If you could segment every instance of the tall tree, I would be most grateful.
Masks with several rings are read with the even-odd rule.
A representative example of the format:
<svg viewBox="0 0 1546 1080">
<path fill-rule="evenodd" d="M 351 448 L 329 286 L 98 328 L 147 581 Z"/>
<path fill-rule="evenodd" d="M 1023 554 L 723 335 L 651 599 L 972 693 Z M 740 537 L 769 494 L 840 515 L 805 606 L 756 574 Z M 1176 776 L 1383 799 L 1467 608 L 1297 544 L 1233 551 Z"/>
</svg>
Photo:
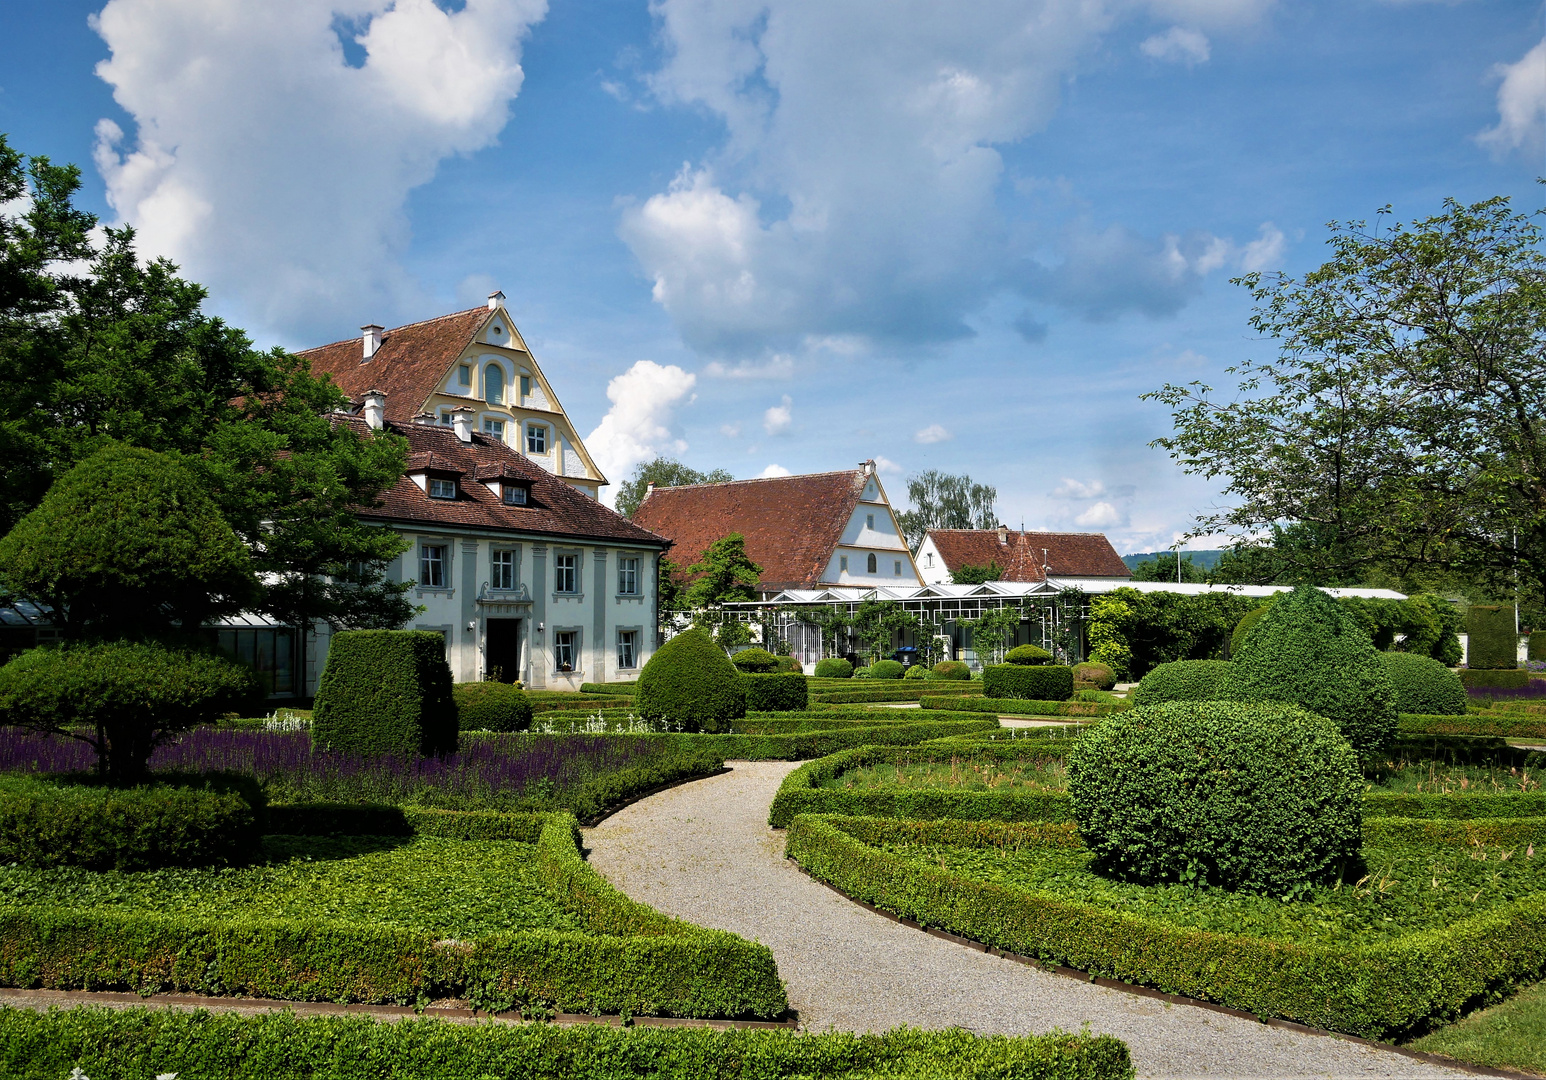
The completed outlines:
<svg viewBox="0 0 1546 1080">
<path fill-rule="evenodd" d="M 1133 569 L 1131 580 L 1145 582 L 1178 582 L 1176 552 L 1162 552 L 1154 559 L 1140 562 Z M 1191 556 L 1188 555 L 1180 560 L 1180 581 L 1185 584 L 1205 581 L 1205 572 L 1196 566 Z"/>
<path fill-rule="evenodd" d="M 1231 504 L 1197 520 L 1196 531 L 1255 535 L 1277 524 L 1302 523 L 1322 543 L 1274 550 L 1301 572 L 1314 575 L 1426 569 L 1456 571 L 1510 594 L 1518 586 L 1538 598 L 1546 584 L 1546 266 L 1536 217 L 1515 214 L 1504 197 L 1466 206 L 1447 199 L 1442 214 L 1412 224 L 1333 225 L 1331 261 L 1301 278 L 1252 274 L 1240 279 L 1257 303 L 1250 325 L 1279 344 L 1278 358 L 1228 369 L 1240 379 L 1238 399 L 1220 403 L 1202 383 L 1166 387 L 1147 396 L 1172 406 L 1175 433 L 1157 441 L 1189 472 L 1224 479 Z"/>
<path fill-rule="evenodd" d="M 996 488 L 974 483 L 967 474 L 952 475 L 933 470 L 927 470 L 910 478 L 907 483 L 909 499 L 913 508 L 898 515 L 898 521 L 910 549 L 916 552 L 930 529 L 989 529 L 997 527 Z"/>
<path fill-rule="evenodd" d="M 619 486 L 616 502 L 616 512 L 630 519 L 644 498 L 651 483 L 659 487 L 688 486 L 697 484 L 728 482 L 735 478 L 729 471 L 717 468 L 705 473 L 666 457 L 657 457 L 650 461 L 637 464 L 630 478 Z"/>
</svg>

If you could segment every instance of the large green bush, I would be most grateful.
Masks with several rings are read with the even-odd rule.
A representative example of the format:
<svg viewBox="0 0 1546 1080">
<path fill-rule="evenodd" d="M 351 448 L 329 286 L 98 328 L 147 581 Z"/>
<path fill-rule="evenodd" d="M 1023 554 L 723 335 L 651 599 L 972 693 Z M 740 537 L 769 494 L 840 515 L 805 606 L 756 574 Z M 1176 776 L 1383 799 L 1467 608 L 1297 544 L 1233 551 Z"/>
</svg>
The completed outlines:
<svg viewBox="0 0 1546 1080">
<path fill-rule="evenodd" d="M 972 678 L 969 666 L 962 661 L 946 660 L 935 663 L 932 669 L 934 677 L 938 679 L 953 681 L 968 681 Z"/>
<path fill-rule="evenodd" d="M 770 673 L 779 670 L 779 657 L 760 648 L 749 648 L 739 651 L 730 657 L 732 663 L 739 670 L 745 673 Z"/>
<path fill-rule="evenodd" d="M 763 674 L 742 674 L 741 680 L 745 693 L 747 712 L 783 712 L 802 711 L 808 708 L 809 702 L 808 684 L 805 675 L 798 673 L 775 672 Z"/>
<path fill-rule="evenodd" d="M 776 657 L 776 665 L 774 670 L 778 672 L 795 673 L 803 673 L 803 668 L 799 659 L 791 655 L 781 655 Z"/>
<path fill-rule="evenodd" d="M 1010 664 L 1031 666 L 1052 664 L 1054 657 L 1050 652 L 1037 646 L 1029 644 L 1025 644 L 1014 647 L 1007 651 L 1004 657 L 1004 662 Z"/>
<path fill-rule="evenodd" d="M 663 724 L 680 731 L 717 733 L 729 731 L 729 721 L 746 716 L 746 692 L 741 677 L 722 649 L 703 630 L 691 629 L 676 636 L 659 648 L 640 674 L 634 700 L 641 718 L 651 723 Z"/>
<path fill-rule="evenodd" d="M 498 732 L 515 732 L 529 730 L 533 712 L 531 704 L 525 692 L 517 685 L 491 681 L 453 684 L 452 691 L 458 717 L 458 726 L 461 731 L 482 730 Z"/>
<path fill-rule="evenodd" d="M 843 658 L 825 658 L 817 661 L 814 670 L 814 678 L 850 678 L 853 674 L 854 668 L 851 662 Z"/>
<path fill-rule="evenodd" d="M 1073 668 L 1060 665 L 1043 665 L 1031 666 L 1014 664 L 986 665 L 983 675 L 983 694 L 989 698 L 999 698 L 1050 701 L 1064 701 L 1072 697 L 1074 688 Z"/>
<path fill-rule="evenodd" d="M 72 778 L 11 775 L 0 777 L 0 862 L 43 868 L 70 866 L 96 870 L 130 871 L 162 867 L 222 866 L 247 862 L 257 853 L 261 841 L 262 789 L 248 777 L 166 777 L 153 784 L 127 788 L 80 782 Z"/>
<path fill-rule="evenodd" d="M 1101 690 L 1112 690 L 1116 683 L 1116 673 L 1110 665 L 1099 662 L 1086 662 L 1074 666 L 1074 677 L 1076 684 L 1082 683 Z"/>
<path fill-rule="evenodd" d="M 1230 656 L 1237 655 L 1242 648 L 1246 639 L 1257 624 L 1270 608 L 1272 602 L 1253 609 L 1242 616 L 1235 626 L 1230 639 Z"/>
<path fill-rule="evenodd" d="M 459 727 L 450 671 L 444 657 L 445 642 L 440 634 L 429 631 L 358 630 L 334 634 L 315 698 L 311 735 L 315 746 L 364 754 L 390 753 L 405 757 L 448 753 L 456 748 Z"/>
<path fill-rule="evenodd" d="M 1518 669 L 1516 617 L 1515 608 L 1510 605 L 1486 605 L 1472 604 L 1466 615 L 1467 644 L 1466 665 L 1469 669 Z"/>
<path fill-rule="evenodd" d="M 1360 840 L 1363 780 L 1356 755 L 1331 722 L 1292 705 L 1215 702 L 1174 702 L 1110 716 L 1079 739 L 1067 758 L 1069 788 L 1081 837 L 1096 857 L 1099 869 L 1123 879 L 1146 883 L 1192 882 L 1288 897 L 1311 885 L 1334 881 L 1356 861 Z"/>
<path fill-rule="evenodd" d="M 1196 701 L 1216 699 L 1219 682 L 1231 671 L 1231 662 L 1219 660 L 1173 661 L 1156 666 L 1145 675 L 1133 693 L 1132 701 L 1135 706 L 1159 704 L 1174 701 Z"/>
<path fill-rule="evenodd" d="M 85 738 L 98 754 L 98 773 L 117 783 L 135 783 L 145 777 L 148 760 L 155 747 L 180 732 L 229 712 L 250 716 L 263 695 L 251 669 L 219 655 L 156 642 L 123 642 L 77 643 L 29 650 L 0 667 L 0 723 Z"/>
<path fill-rule="evenodd" d="M 869 670 L 872 679 L 882 680 L 901 679 L 904 675 L 904 665 L 897 661 L 882 659 L 871 664 Z"/>
<path fill-rule="evenodd" d="M 915 664 L 907 667 L 903 677 L 910 680 L 917 680 L 929 678 L 930 672 L 923 664 Z"/>
<path fill-rule="evenodd" d="M 1447 715 L 1464 716 L 1467 710 L 1468 697 L 1460 676 L 1432 658 L 1402 652 L 1380 653 L 1395 690 L 1397 711 L 1402 714 Z"/>
<path fill-rule="evenodd" d="M 1303 585 L 1272 605 L 1256 626 L 1215 691 L 1219 699 L 1292 703 L 1333 721 L 1361 756 L 1380 753 L 1396 735 L 1395 693 L 1388 672 L 1366 633 L 1335 600 L 1318 588 Z"/>
</svg>

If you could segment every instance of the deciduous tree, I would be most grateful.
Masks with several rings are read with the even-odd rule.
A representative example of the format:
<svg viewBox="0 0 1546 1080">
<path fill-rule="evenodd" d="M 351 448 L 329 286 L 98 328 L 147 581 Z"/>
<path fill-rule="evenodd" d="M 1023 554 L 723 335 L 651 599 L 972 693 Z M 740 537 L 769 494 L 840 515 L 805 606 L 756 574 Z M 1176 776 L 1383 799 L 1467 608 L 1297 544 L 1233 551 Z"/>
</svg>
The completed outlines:
<svg viewBox="0 0 1546 1080">
<path fill-rule="evenodd" d="M 927 470 L 908 479 L 908 496 L 913 508 L 898 515 L 898 521 L 910 549 L 916 552 L 930 529 L 989 529 L 997 527 L 996 488 L 974 483 L 967 474 L 952 475 L 933 470 Z"/>
<path fill-rule="evenodd" d="M 717 468 L 705 473 L 666 457 L 657 457 L 653 460 L 636 465 L 630 478 L 619 486 L 616 502 L 617 513 L 630 518 L 644 499 L 650 484 L 661 487 L 687 486 L 705 483 L 729 482 L 735 478 L 730 472 Z"/>
</svg>

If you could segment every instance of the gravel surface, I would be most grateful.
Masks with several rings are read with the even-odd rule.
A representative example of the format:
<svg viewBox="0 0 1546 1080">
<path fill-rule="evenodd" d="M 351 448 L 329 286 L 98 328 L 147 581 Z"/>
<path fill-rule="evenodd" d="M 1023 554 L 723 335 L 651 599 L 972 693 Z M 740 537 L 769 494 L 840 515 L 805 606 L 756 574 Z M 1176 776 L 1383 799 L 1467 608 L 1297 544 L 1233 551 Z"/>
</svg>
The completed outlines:
<svg viewBox="0 0 1546 1080">
<path fill-rule="evenodd" d="M 884 1031 L 901 1024 L 932 1029 L 959 1026 L 978 1033 L 1025 1034 L 1057 1028 L 1112 1033 L 1129 1043 L 1140 1077 L 1459 1077 L 1467 1074 L 1329 1037 L 1303 1035 L 1193 1007 L 1169 1004 L 1056 976 L 935 938 L 873 914 L 804 876 L 783 855 L 783 836 L 765 823 L 777 785 L 797 764 L 784 762 L 736 762 L 729 773 L 668 790 L 622 810 L 585 834 L 592 864 L 627 894 L 670 914 L 761 941 L 771 947 L 803 1025 L 810 1030 Z"/>
</svg>

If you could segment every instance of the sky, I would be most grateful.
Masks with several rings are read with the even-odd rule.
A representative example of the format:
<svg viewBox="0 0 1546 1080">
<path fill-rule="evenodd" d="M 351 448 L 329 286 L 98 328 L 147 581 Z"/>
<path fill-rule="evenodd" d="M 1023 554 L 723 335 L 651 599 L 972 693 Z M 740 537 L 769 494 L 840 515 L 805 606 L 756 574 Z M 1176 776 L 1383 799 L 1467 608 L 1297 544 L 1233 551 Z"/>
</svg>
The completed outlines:
<svg viewBox="0 0 1546 1080">
<path fill-rule="evenodd" d="M 0 129 L 20 151 L 82 166 L 82 204 L 109 223 L 135 225 L 142 255 L 169 257 L 210 290 L 209 307 L 264 345 L 302 348 L 477 305 L 496 287 L 612 487 L 657 453 L 740 478 L 842 469 L 873 458 L 894 504 L 906 504 L 906 477 L 934 468 L 996 486 L 1001 520 L 1013 527 L 1106 532 L 1121 553 L 1170 547 L 1219 499 L 1219 482 L 1184 475 L 1151 441 L 1171 431 L 1169 412 L 1140 394 L 1194 379 L 1231 394 L 1229 365 L 1275 353 L 1249 329 L 1250 297 L 1229 279 L 1252 271 L 1301 274 L 1327 260 L 1328 222 L 1372 219 L 1383 206 L 1406 222 L 1500 194 L 1529 211 L 1546 204 L 1546 13 L 1525 0 L 976 0 L 972 3 L 755 0 L 0 0 Z"/>
</svg>

